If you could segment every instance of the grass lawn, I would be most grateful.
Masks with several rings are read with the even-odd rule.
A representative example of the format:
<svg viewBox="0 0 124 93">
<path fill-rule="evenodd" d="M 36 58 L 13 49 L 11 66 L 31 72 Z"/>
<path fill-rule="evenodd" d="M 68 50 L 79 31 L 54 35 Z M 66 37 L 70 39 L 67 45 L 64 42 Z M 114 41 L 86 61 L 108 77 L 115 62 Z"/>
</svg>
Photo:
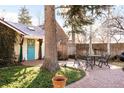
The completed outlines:
<svg viewBox="0 0 124 93">
<path fill-rule="evenodd" d="M 61 67 L 61 69 L 56 72 L 52 73 L 51 73 L 47 71 L 40 70 L 40 68 L 38 67 L 29 67 L 19 66 L 17 67 L 18 66 L 14 67 L 2 68 L 0 70 L 0 88 L 42 88 L 53 87 L 52 82 L 52 80 L 51 80 L 53 76 L 57 73 L 64 74 L 68 79 L 67 84 L 69 84 L 80 79 L 85 76 L 85 72 L 81 70 L 77 70 L 72 68 L 67 68 Z"/>
<path fill-rule="evenodd" d="M 109 63 L 117 66 L 124 67 L 124 62 L 119 61 L 117 62 L 111 62 Z"/>
</svg>

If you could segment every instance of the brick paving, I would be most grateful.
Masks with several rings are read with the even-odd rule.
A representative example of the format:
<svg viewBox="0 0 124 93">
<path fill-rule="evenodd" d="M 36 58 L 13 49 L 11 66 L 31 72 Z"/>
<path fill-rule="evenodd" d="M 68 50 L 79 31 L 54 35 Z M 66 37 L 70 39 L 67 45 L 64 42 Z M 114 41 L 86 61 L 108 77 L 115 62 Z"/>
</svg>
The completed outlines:
<svg viewBox="0 0 124 93">
<path fill-rule="evenodd" d="M 22 65 L 27 66 L 41 66 L 43 61 L 44 60 L 35 60 L 31 61 L 26 61 L 22 62 Z"/>
<path fill-rule="evenodd" d="M 101 68 L 100 68 L 97 66 L 96 65 L 92 71 L 91 68 L 87 68 L 89 69 L 86 71 L 86 76 L 80 80 L 65 87 L 68 88 L 124 88 L 124 71 L 122 71 L 122 68 L 112 65 L 110 65 L 110 70 L 108 67 L 104 66 Z"/>
</svg>

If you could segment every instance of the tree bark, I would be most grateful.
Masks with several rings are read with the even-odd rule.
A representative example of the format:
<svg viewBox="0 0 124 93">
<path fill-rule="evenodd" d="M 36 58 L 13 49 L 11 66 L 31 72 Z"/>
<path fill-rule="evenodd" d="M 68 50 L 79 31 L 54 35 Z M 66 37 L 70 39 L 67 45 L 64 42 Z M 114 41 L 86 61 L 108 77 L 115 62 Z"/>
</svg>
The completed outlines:
<svg viewBox="0 0 124 93">
<path fill-rule="evenodd" d="M 75 35 L 73 25 L 72 28 L 72 43 L 75 44 Z"/>
<path fill-rule="evenodd" d="M 55 16 L 55 6 L 53 5 L 45 5 L 45 61 L 42 66 L 42 69 L 45 69 L 51 72 L 58 70 L 60 68 L 57 60 L 57 46 L 56 31 Z"/>
</svg>

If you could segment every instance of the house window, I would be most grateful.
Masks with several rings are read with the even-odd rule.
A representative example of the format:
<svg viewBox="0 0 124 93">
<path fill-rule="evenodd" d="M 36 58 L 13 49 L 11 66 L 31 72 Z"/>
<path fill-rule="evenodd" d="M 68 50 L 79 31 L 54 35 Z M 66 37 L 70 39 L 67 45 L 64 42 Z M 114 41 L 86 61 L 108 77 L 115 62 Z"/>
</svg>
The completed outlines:
<svg viewBox="0 0 124 93">
<path fill-rule="evenodd" d="M 28 39 L 27 42 L 28 46 L 34 46 L 35 42 L 35 40 L 33 39 Z"/>
<path fill-rule="evenodd" d="M 34 27 L 33 26 L 29 26 L 28 29 L 31 31 L 35 31 Z"/>
</svg>

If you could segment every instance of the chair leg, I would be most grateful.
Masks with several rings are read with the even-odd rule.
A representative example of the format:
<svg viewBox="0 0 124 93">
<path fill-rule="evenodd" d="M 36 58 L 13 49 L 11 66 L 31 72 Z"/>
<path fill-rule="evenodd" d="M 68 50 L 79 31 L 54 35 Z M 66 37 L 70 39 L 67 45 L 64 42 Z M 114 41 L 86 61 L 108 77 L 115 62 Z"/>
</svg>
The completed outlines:
<svg viewBox="0 0 124 93">
<path fill-rule="evenodd" d="M 108 64 L 107 66 L 110 68 L 110 66 Z"/>
<path fill-rule="evenodd" d="M 73 66 L 75 66 L 76 60 L 74 60 Z"/>
<path fill-rule="evenodd" d="M 67 67 L 65 63 L 64 66 L 65 67 Z"/>
<path fill-rule="evenodd" d="M 109 64 L 108 63 L 107 61 L 106 66 L 108 66 L 110 68 Z"/>
<path fill-rule="evenodd" d="M 93 67 L 94 63 L 93 66 L 91 63 L 91 68 L 93 71 Z"/>
<path fill-rule="evenodd" d="M 107 61 L 106 63 L 105 61 L 105 65 L 109 67 L 110 69 L 110 67 Z"/>
<path fill-rule="evenodd" d="M 102 68 L 103 62 L 101 62 L 101 64 L 100 68 Z"/>
<path fill-rule="evenodd" d="M 101 69 L 103 63 L 101 62 L 100 61 L 98 65 Z"/>
<path fill-rule="evenodd" d="M 98 66 L 100 66 L 100 62 L 99 61 Z"/>
<path fill-rule="evenodd" d="M 79 59 L 78 61 L 78 66 L 81 66 Z"/>
<path fill-rule="evenodd" d="M 85 70 L 87 70 L 88 66 L 88 64 L 86 62 L 86 66 Z"/>
</svg>

